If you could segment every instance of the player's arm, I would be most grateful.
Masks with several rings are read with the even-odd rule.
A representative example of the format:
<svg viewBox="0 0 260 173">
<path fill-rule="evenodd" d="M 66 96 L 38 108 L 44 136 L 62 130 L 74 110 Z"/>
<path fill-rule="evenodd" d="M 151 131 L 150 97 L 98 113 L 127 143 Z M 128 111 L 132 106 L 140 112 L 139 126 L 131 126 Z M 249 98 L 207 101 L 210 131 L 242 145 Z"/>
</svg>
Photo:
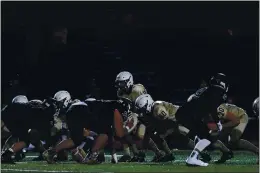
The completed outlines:
<svg viewBox="0 0 260 173">
<path fill-rule="evenodd" d="M 240 119 L 234 115 L 239 112 L 237 111 L 239 110 L 234 110 L 236 111 L 228 111 L 225 116 L 224 120 L 228 121 L 227 122 L 222 124 L 223 128 L 235 127 L 235 126 L 239 125 L 240 121 Z"/>
</svg>

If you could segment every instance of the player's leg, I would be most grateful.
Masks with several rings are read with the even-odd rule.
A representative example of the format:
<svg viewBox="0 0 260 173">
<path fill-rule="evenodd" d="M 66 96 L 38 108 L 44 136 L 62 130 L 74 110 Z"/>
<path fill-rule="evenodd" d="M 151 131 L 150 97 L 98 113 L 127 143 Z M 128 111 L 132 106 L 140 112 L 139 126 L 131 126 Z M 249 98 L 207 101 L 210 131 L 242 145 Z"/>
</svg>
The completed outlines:
<svg viewBox="0 0 260 173">
<path fill-rule="evenodd" d="M 155 162 L 165 156 L 165 153 L 159 149 L 155 141 L 154 142 L 154 137 L 156 140 L 157 136 L 156 137 L 154 133 L 155 133 L 153 126 L 152 127 L 151 125 L 146 127 L 145 136 L 144 135 L 143 145 L 147 148 L 148 148 L 153 151 L 155 155 L 153 159 L 152 158 L 152 162 Z"/>
<path fill-rule="evenodd" d="M 20 140 L 16 142 L 9 148 L 2 153 L 1 154 L 1 159 L 2 163 L 14 163 L 15 155 L 20 152 L 22 152 L 23 148 L 26 148 L 29 143 L 28 131 L 23 128 L 21 128 L 23 126 L 19 126 L 20 128 L 17 128 L 20 130 L 13 130 L 13 137 L 15 138 L 19 138 Z"/>
<path fill-rule="evenodd" d="M 130 160 L 133 162 L 144 162 L 145 160 L 145 153 L 141 152 L 137 149 L 137 146 L 135 142 L 132 145 L 132 150 L 134 154 L 133 158 Z M 141 140 L 144 140 L 146 130 L 146 126 L 143 124 L 138 124 L 134 132 L 133 133 L 134 137 L 136 137 Z"/>
<path fill-rule="evenodd" d="M 232 148 L 237 148 L 242 149 L 253 152 L 254 153 L 258 155 L 259 153 L 259 148 L 255 146 L 255 145 L 248 141 L 244 139 L 240 139 L 247 125 L 247 123 L 241 123 L 233 129 L 230 135 L 229 146 Z"/>
<path fill-rule="evenodd" d="M 205 166 L 208 166 L 208 163 L 206 163 L 198 159 L 201 154 L 211 143 L 209 136 L 209 130 L 206 125 L 200 122 L 201 121 L 194 121 L 196 120 L 192 121 L 193 124 L 194 125 L 190 126 L 191 131 L 194 131 L 200 138 L 200 139 L 196 144 L 192 152 L 189 157 L 188 157 L 186 161 L 187 165 Z M 188 125 L 187 127 L 189 127 Z"/>
</svg>

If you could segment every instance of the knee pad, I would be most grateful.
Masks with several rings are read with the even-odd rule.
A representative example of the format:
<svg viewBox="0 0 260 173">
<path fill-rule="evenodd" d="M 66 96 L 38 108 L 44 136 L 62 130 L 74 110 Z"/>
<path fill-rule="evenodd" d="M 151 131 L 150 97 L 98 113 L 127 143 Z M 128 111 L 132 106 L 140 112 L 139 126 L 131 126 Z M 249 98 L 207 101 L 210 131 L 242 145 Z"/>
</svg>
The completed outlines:
<svg viewBox="0 0 260 173">
<path fill-rule="evenodd" d="M 137 134 L 136 134 L 139 139 L 143 140 L 145 135 L 146 130 L 146 126 L 144 124 L 140 124 L 138 127 L 137 132 Z"/>
</svg>

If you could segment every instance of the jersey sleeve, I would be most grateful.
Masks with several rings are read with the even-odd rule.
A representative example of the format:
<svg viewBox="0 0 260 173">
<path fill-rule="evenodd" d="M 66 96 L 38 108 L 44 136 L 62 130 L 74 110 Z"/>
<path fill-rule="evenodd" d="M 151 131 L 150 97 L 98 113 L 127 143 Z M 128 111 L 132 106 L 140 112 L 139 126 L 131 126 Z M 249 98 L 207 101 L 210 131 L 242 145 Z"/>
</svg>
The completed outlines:
<svg viewBox="0 0 260 173">
<path fill-rule="evenodd" d="M 164 106 L 162 102 L 157 102 L 159 103 L 155 103 L 154 106 L 153 111 L 153 115 L 155 118 L 162 119 L 167 119 L 169 116 L 169 112 L 167 111 L 165 106 Z"/>
</svg>

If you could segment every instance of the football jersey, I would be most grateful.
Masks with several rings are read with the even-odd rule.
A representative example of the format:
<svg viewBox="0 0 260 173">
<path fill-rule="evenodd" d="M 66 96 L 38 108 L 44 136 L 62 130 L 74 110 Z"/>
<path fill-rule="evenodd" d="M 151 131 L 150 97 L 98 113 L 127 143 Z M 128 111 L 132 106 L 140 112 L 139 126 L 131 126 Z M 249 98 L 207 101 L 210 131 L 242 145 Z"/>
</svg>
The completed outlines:
<svg viewBox="0 0 260 173">
<path fill-rule="evenodd" d="M 165 120 L 166 119 L 167 119 L 171 120 L 176 121 L 175 115 L 177 111 L 179 108 L 179 106 L 178 105 L 174 105 L 171 103 L 163 101 L 155 101 L 153 104 L 152 109 L 152 113 L 154 117 Z"/>
<path fill-rule="evenodd" d="M 176 119 L 184 124 L 187 119 L 188 119 L 199 122 L 203 121 L 204 122 L 215 121 L 215 122 L 219 121 L 219 118 L 217 113 L 217 109 L 223 102 L 224 104 L 224 98 L 225 92 L 223 89 L 213 86 L 209 87 L 205 87 L 204 89 L 199 89 L 200 92 L 196 92 L 196 98 L 192 99 L 188 102 L 187 102 L 182 106 L 181 106 L 176 114 Z"/>
<path fill-rule="evenodd" d="M 235 105 L 226 103 L 224 103 L 220 105 L 217 109 L 219 118 L 224 120 L 227 119 L 227 115 L 230 114 L 240 119 L 240 123 L 244 123 L 248 122 L 248 116 L 246 112 L 246 111 L 239 107 Z"/>
<path fill-rule="evenodd" d="M 143 94 L 146 94 L 147 92 L 145 88 L 142 84 L 137 84 L 133 85 L 133 86 L 129 94 L 128 93 L 124 93 L 121 91 L 120 90 L 117 92 L 117 96 L 120 98 L 125 98 L 129 99 L 133 102 L 135 102 L 135 101 L 137 98 L 138 97 Z"/>
</svg>

